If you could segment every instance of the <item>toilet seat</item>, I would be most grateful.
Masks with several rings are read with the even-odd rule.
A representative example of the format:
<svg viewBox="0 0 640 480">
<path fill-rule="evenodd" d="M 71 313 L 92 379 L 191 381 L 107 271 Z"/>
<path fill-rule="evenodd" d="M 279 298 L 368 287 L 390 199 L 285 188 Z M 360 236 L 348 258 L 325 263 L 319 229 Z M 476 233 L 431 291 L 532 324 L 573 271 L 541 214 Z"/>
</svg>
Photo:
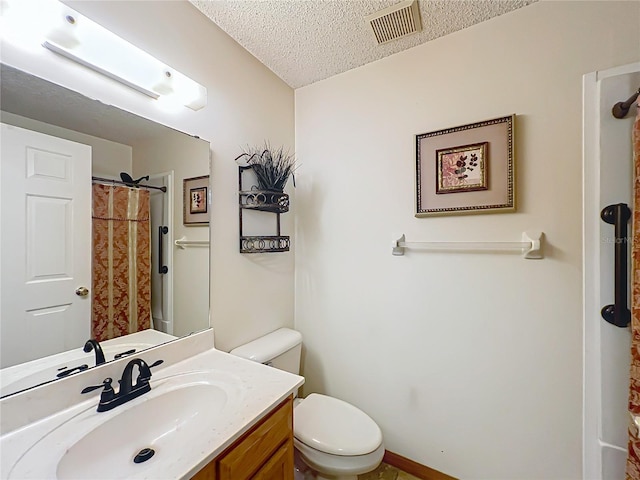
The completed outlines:
<svg viewBox="0 0 640 480">
<path fill-rule="evenodd" d="M 339 456 L 355 456 L 366 455 L 378 450 L 382 443 L 382 434 L 377 424 L 366 414 L 351 404 L 332 397 L 314 393 L 308 396 L 295 407 L 294 414 L 294 437 L 301 443 L 316 451 Z"/>
</svg>

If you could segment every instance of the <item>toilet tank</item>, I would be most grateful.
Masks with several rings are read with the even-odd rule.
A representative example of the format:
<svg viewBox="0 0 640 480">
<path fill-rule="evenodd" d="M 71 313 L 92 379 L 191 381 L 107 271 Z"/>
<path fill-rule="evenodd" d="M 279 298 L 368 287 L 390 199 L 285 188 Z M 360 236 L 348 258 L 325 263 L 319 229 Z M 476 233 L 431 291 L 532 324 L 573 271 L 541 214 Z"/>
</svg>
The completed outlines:
<svg viewBox="0 0 640 480">
<path fill-rule="evenodd" d="M 231 350 L 231 354 L 254 361 L 269 365 L 282 370 L 299 375 L 300 365 L 302 335 L 298 332 L 288 328 L 281 328 L 257 339 Z"/>
</svg>

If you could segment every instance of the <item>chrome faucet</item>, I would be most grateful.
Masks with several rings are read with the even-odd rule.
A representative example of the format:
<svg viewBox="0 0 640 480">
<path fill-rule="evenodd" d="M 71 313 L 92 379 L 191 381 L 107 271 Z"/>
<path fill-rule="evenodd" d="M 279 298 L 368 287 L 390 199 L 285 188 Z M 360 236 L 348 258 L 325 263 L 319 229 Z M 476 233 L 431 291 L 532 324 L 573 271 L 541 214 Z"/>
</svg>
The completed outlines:
<svg viewBox="0 0 640 480">
<path fill-rule="evenodd" d="M 96 365 L 100 365 L 105 363 L 105 357 L 102 349 L 98 341 L 94 339 L 89 339 L 85 344 L 83 350 L 87 353 L 93 350 L 95 351 Z"/>
<path fill-rule="evenodd" d="M 134 358 L 126 364 L 119 382 L 120 386 L 117 394 L 112 386 L 112 378 L 106 378 L 101 385 L 90 386 L 83 389 L 81 393 L 87 393 L 99 388 L 103 388 L 97 408 L 98 413 L 110 410 L 138 397 L 150 391 L 151 387 L 149 381 L 151 377 L 151 368 L 161 364 L 164 360 L 159 360 L 155 362 L 150 366 L 141 358 Z M 138 368 L 138 375 L 134 384 L 133 377 L 134 366 Z"/>
</svg>

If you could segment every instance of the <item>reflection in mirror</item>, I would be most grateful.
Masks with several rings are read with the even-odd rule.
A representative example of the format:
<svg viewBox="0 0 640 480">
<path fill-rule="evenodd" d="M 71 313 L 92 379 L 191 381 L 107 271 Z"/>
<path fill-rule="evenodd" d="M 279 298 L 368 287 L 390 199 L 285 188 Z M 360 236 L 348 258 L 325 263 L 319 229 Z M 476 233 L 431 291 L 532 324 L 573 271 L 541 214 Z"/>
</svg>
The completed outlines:
<svg viewBox="0 0 640 480">
<path fill-rule="evenodd" d="M 0 208 L 0 397 L 91 368 L 104 359 L 109 361 L 209 327 L 209 225 L 184 226 L 182 180 L 209 174 L 209 143 L 99 102 L 6 65 L 0 65 L 0 94 L 2 133 Z M 184 238 L 197 241 L 189 248 L 176 248 L 174 240 Z M 100 342 L 86 344 L 90 338 Z"/>
</svg>

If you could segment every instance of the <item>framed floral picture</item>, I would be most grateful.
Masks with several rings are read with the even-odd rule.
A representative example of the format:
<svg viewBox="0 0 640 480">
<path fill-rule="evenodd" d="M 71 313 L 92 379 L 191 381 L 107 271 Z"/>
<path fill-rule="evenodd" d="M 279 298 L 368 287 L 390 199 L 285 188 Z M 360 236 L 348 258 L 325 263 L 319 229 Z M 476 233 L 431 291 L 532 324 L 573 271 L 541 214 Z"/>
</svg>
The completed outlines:
<svg viewBox="0 0 640 480">
<path fill-rule="evenodd" d="M 184 225 L 209 225 L 209 213 L 208 209 L 209 201 L 209 176 L 201 176 L 197 177 L 187 178 L 183 180 L 183 221 Z"/>
<path fill-rule="evenodd" d="M 480 213 L 515 212 L 515 177 L 513 143 L 515 114 L 494 119 L 457 127 L 416 135 L 416 217 L 446 215 Z"/>
<path fill-rule="evenodd" d="M 437 170 L 437 176 L 436 193 L 441 194 L 468 191 L 486 190 L 488 177 L 486 151 L 487 151 L 487 141 L 482 143 L 451 148 L 441 149 L 436 151 Z"/>
</svg>

